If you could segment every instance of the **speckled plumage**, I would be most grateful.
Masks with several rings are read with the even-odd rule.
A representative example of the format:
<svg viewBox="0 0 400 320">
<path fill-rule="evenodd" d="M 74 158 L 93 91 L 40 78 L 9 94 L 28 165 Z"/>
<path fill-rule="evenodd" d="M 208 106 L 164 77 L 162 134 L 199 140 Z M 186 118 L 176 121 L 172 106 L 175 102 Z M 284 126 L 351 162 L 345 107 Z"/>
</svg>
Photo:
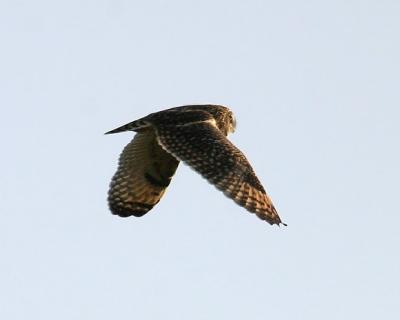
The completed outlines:
<svg viewBox="0 0 400 320">
<path fill-rule="evenodd" d="M 179 161 L 183 161 L 241 206 L 254 213 L 260 218 L 272 224 L 278 224 L 282 223 L 273 204 L 248 161 L 241 151 L 234 146 L 226 137 L 231 132 L 235 130 L 235 120 L 233 114 L 227 107 L 215 105 L 188 105 L 157 112 L 106 133 L 115 133 L 125 131 L 137 131 L 135 137 L 125 148 L 120 157 L 118 169 L 111 182 L 108 199 L 109 205 L 113 214 L 125 217 L 133 215 L 141 216 L 148 212 L 161 198 L 169 184 L 177 168 Z"/>
</svg>

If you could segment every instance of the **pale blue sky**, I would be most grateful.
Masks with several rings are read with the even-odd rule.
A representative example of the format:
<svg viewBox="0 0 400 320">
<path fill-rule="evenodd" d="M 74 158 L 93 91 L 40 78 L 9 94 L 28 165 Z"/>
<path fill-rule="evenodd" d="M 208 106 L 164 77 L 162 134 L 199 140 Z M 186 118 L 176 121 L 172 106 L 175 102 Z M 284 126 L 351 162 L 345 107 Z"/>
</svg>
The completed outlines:
<svg viewBox="0 0 400 320">
<path fill-rule="evenodd" d="M 400 293 L 399 121 L 400 117 L 400 1 L 125 1 L 0 1 L 0 86 L 2 166 L 0 193 L 0 319 L 257 319 L 400 319 Z M 209 102 L 228 105 L 236 114 L 239 127 L 231 139 L 247 155 L 288 227 L 270 226 L 233 203 L 186 166 L 181 165 L 164 199 L 146 217 L 123 219 L 111 215 L 106 204 L 107 187 L 116 167 L 119 153 L 132 137 L 132 133 L 104 136 L 104 132 L 158 110 L 183 104 Z"/>
</svg>

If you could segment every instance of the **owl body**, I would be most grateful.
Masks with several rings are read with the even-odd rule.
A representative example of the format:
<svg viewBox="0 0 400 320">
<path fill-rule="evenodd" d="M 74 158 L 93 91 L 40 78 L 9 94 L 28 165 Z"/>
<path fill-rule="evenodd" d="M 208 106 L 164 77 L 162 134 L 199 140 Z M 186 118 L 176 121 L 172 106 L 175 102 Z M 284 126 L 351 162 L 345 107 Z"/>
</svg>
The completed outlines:
<svg viewBox="0 0 400 320">
<path fill-rule="evenodd" d="M 227 107 L 216 105 L 191 105 L 168 109 L 154 113 L 106 133 L 114 133 L 126 131 L 137 131 L 136 137 L 125 148 L 120 157 L 118 169 L 111 182 L 108 199 L 110 208 L 113 213 L 120 216 L 141 216 L 149 211 L 161 198 L 169 184 L 177 168 L 180 161 L 184 162 L 237 203 L 267 222 L 280 225 L 281 221 L 269 197 L 248 161 L 241 151 L 234 146 L 226 137 L 231 132 L 235 130 L 236 122 L 233 114 Z"/>
</svg>

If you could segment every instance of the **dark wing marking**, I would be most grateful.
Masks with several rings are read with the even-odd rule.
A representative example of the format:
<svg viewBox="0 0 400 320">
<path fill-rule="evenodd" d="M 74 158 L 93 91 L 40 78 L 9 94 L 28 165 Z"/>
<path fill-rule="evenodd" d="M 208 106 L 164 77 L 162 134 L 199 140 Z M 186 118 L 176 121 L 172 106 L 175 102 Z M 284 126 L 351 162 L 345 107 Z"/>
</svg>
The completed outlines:
<svg viewBox="0 0 400 320">
<path fill-rule="evenodd" d="M 203 122 L 197 122 L 183 126 L 159 126 L 156 131 L 158 142 L 170 153 L 190 166 L 210 182 L 241 206 L 254 213 L 260 218 L 272 224 L 280 224 L 281 222 L 276 210 L 248 161 L 241 151 L 232 144 L 215 125 L 212 121 L 205 121 Z"/>
<path fill-rule="evenodd" d="M 122 217 L 135 216 L 141 216 L 145 214 L 157 204 L 165 192 L 177 168 L 179 161 L 160 147 L 156 140 L 155 135 L 153 130 L 148 130 L 136 134 L 134 138 L 124 149 L 120 157 L 117 171 L 113 177 L 110 186 L 108 198 L 109 205 L 112 213 Z"/>
</svg>

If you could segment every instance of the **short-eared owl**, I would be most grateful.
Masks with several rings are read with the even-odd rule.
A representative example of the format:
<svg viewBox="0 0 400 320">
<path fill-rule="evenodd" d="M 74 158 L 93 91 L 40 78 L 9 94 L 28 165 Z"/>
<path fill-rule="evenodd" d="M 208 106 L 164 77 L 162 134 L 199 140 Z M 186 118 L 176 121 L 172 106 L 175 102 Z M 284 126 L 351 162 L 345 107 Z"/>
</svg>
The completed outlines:
<svg viewBox="0 0 400 320">
<path fill-rule="evenodd" d="M 226 107 L 217 105 L 189 105 L 169 109 L 154 113 L 108 132 L 108 134 L 126 131 L 136 131 L 135 137 L 124 149 L 120 157 L 117 171 L 112 179 L 108 196 L 108 201 L 112 213 L 123 217 L 144 215 L 160 201 L 174 174 L 180 161 L 188 165 L 200 174 L 238 204 L 272 225 L 282 223 L 272 202 L 243 153 L 238 149 L 226 138 L 227 134 L 234 131 L 236 125 L 233 113 Z"/>
</svg>

